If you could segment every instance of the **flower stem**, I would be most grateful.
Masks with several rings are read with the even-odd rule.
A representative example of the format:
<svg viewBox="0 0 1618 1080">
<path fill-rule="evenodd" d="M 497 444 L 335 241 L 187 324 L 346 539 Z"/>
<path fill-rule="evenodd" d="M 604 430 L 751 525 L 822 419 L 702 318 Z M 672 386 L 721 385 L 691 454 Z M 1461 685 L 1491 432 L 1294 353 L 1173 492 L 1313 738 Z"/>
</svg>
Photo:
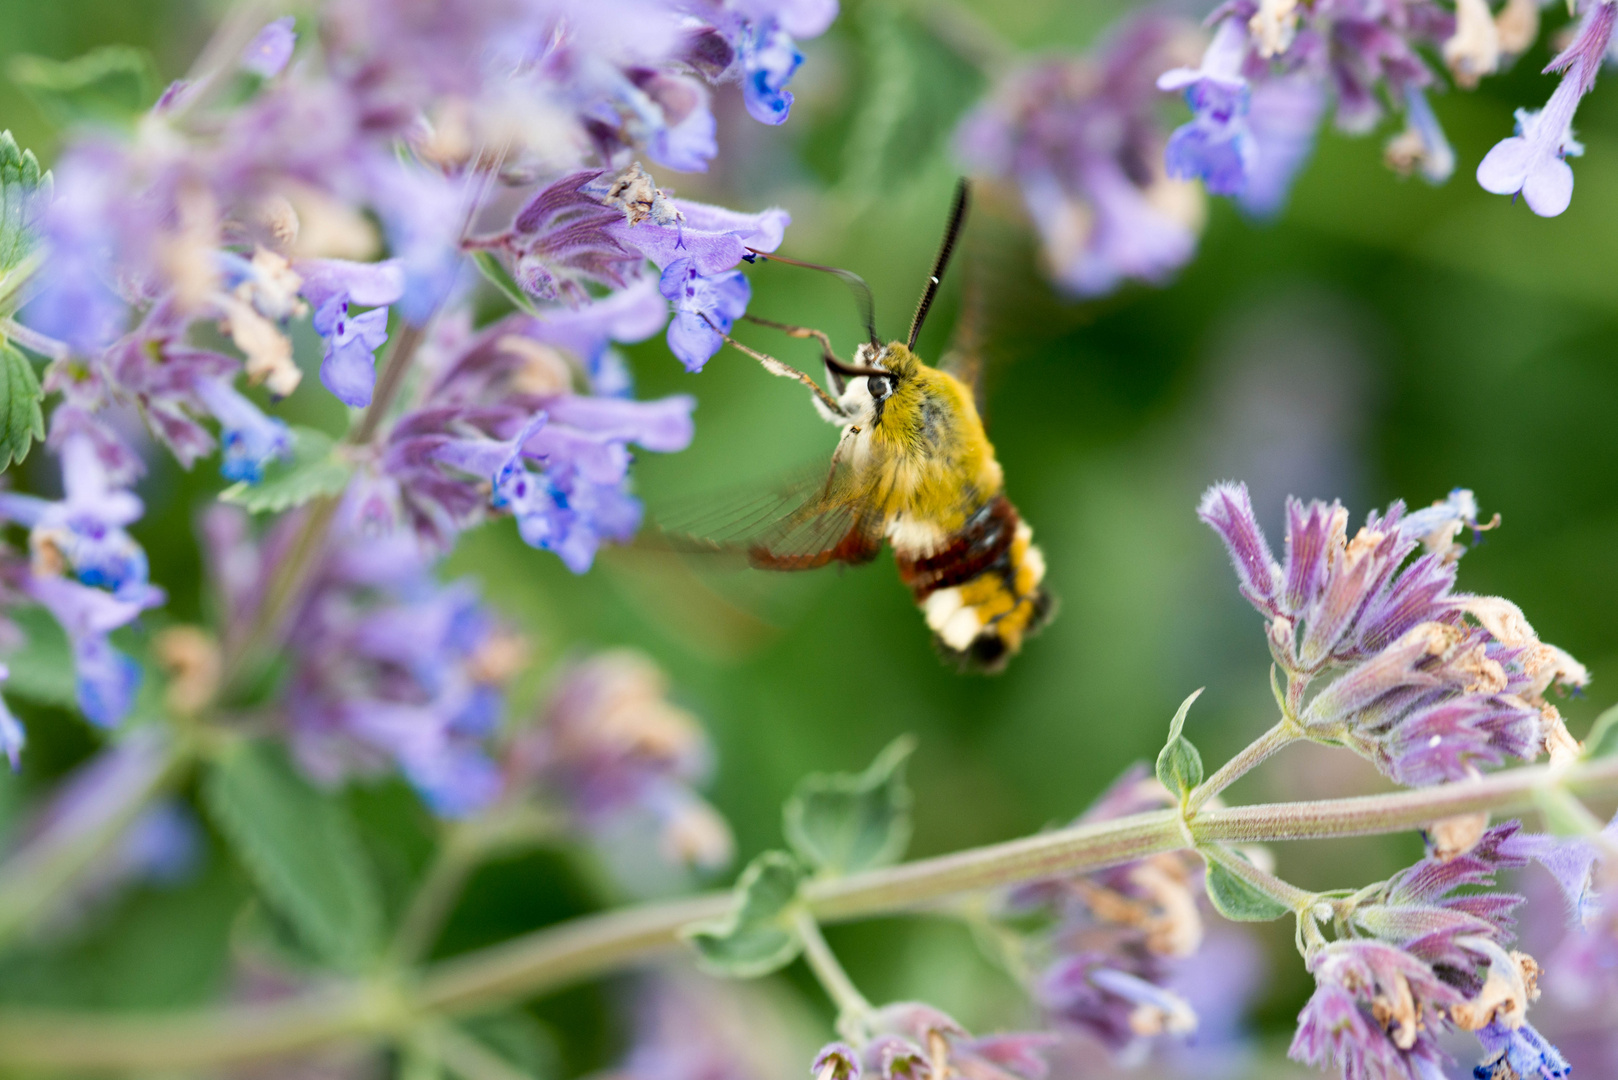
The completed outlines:
<svg viewBox="0 0 1618 1080">
<path fill-rule="evenodd" d="M 225 663 L 227 694 L 252 684 L 276 650 L 287 628 L 286 624 L 304 598 L 307 589 L 319 569 L 329 527 L 342 498 L 339 494 L 312 500 L 305 509 L 304 520 L 265 591 L 264 598 L 249 629 L 239 638 L 227 644 Z M 383 372 L 370 403 L 345 440 L 352 446 L 365 446 L 375 437 L 425 336 L 425 329 L 406 324 L 392 340 Z"/>
<path fill-rule="evenodd" d="M 805 961 L 838 1009 L 837 1028 L 840 1034 L 852 1041 L 862 1041 L 860 1034 L 865 1020 L 873 1011 L 871 1005 L 854 984 L 827 943 L 814 916 L 805 908 L 799 907 L 794 915 L 794 926 L 803 944 Z"/>
<path fill-rule="evenodd" d="M 1317 895 L 1293 885 L 1257 866 L 1221 845 L 1211 845 L 1198 849 L 1206 860 L 1218 863 L 1221 867 L 1286 908 L 1295 912 L 1310 906 L 1317 899 Z"/>
<path fill-rule="evenodd" d="M 682 926 L 727 912 L 732 897 L 726 892 L 631 907 L 569 921 L 430 966 L 415 983 L 388 996 L 368 984 L 349 984 L 278 1002 L 162 1014 L 109 1016 L 23 1008 L 0 1008 L 0 1065 L 23 1068 L 180 1070 L 262 1059 L 343 1039 L 379 1034 L 424 1017 L 462 1014 L 631 966 L 675 946 Z M 1070 828 L 813 884 L 804 889 L 808 913 L 822 922 L 908 911 L 955 894 L 1080 873 L 1187 846 L 1177 811 L 1157 811 Z M 1533 808 L 1540 791 L 1560 786 L 1579 794 L 1618 793 L 1618 756 L 1564 767 L 1538 766 L 1515 769 L 1476 780 L 1377 796 L 1203 810 L 1190 825 L 1196 843 L 1277 841 L 1397 832 L 1456 814 L 1483 811 L 1503 813 Z"/>
<path fill-rule="evenodd" d="M 1194 814 L 1210 799 L 1222 792 L 1243 775 L 1286 746 L 1302 738 L 1296 723 L 1284 717 L 1257 739 L 1232 758 L 1191 793 L 1188 799 L 1186 811 L 1188 815 Z"/>
</svg>

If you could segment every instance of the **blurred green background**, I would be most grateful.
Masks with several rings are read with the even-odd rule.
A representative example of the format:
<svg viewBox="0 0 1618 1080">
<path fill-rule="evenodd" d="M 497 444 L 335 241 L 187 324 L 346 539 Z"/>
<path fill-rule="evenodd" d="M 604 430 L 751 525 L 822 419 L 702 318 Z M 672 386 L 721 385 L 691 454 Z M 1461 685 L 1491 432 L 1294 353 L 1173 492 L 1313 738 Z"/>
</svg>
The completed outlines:
<svg viewBox="0 0 1618 1080">
<path fill-rule="evenodd" d="M 1380 140 L 1326 133 L 1280 221 L 1257 226 L 1214 200 L 1198 257 L 1168 288 L 1129 287 L 1103 302 L 1068 302 L 1046 287 L 1014 198 L 986 190 L 966 242 L 986 284 L 990 429 L 1015 500 L 1045 549 L 1061 614 L 1000 677 L 961 677 L 942 666 L 890 562 L 797 576 L 721 572 L 639 549 L 607 552 L 583 579 L 521 544 L 508 522 L 467 537 L 449 568 L 482 579 L 491 601 L 533 632 L 541 665 L 578 651 L 630 643 L 657 657 L 718 745 L 713 799 L 735 826 L 742 860 L 779 841 L 779 803 L 805 771 L 858 768 L 899 732 L 918 734 L 916 855 L 1008 838 L 1071 818 L 1130 761 L 1155 755 L 1172 709 L 1191 689 L 1207 686 L 1185 729 L 1209 761 L 1222 760 L 1273 720 L 1260 622 L 1238 597 L 1220 545 L 1193 515 L 1199 492 L 1217 478 L 1246 478 L 1276 545 L 1284 495 L 1344 499 L 1356 516 L 1399 497 L 1421 506 L 1465 485 L 1505 524 L 1463 561 L 1461 587 L 1516 600 L 1540 632 L 1591 666 L 1592 696 L 1564 705 L 1575 735 L 1605 703 L 1618 659 L 1618 445 L 1612 419 L 1618 412 L 1618 94 L 1601 85 L 1581 109 L 1573 208 L 1549 222 L 1476 187 L 1471 171 L 1520 106 L 1538 107 L 1551 91 L 1543 42 L 1508 74 L 1433 102 L 1458 152 L 1457 176 L 1439 189 L 1395 177 L 1381 165 Z M 657 176 L 680 193 L 752 210 L 777 202 L 794 213 L 783 253 L 855 269 L 872 283 L 884 334 L 903 330 L 935 247 L 955 176 L 949 132 L 986 86 L 983 75 L 941 43 L 929 6 L 851 0 L 827 37 L 808 44 L 791 122 L 775 130 L 750 122 L 723 93 L 720 165 L 710 177 Z M 202 999 L 215 989 L 245 886 L 218 850 L 198 877 L 178 890 L 129 897 L 74 934 L 45 939 L 0 964 L 0 998 L 147 1005 Z M 696 377 L 683 373 L 659 338 L 629 350 L 642 395 L 694 393 L 699 434 L 689 452 L 640 462 L 638 488 L 653 507 L 701 492 L 760 485 L 830 453 L 835 437 L 798 390 L 728 350 Z M 924 919 L 832 928 L 830 938 L 871 998 L 924 997 L 978 1027 L 1015 1022 L 1025 1006 L 953 924 Z M 149 47 L 164 77 L 179 75 L 205 36 L 211 8 L 197 0 L 2 0 L 0 50 L 66 58 L 108 41 Z M 457 952 L 596 906 L 615 888 L 549 854 L 494 865 L 480 874 L 439 949 Z M 179 618 L 197 617 L 193 503 L 218 486 L 209 466 L 186 478 L 165 465 L 143 487 L 151 512 L 140 533 Z M 1015 48 L 1033 53 L 1085 49 L 1124 6 L 1045 0 L 968 4 Z M 827 329 L 843 351 L 860 340 L 851 302 L 836 281 L 779 264 L 752 267 L 755 314 Z M 1352 756 L 1294 749 L 1233 789 L 1234 800 L 1362 793 L 1382 782 Z M 1280 872 L 1307 887 L 1360 886 L 1411 859 L 1415 839 L 1290 846 L 1278 851 Z M 564 993 L 530 1011 L 571 1031 L 558 1067 L 570 1075 L 614 1060 L 625 1034 L 602 1006 L 619 992 L 611 985 Z M 380 862 L 406 877 L 423 857 L 421 816 L 404 792 L 389 785 L 353 793 Z M 91 740 L 75 720 L 34 718 L 22 788 L 35 789 L 90 751 Z M 1309 984 L 1280 926 L 1258 1018 L 1267 1037 L 1284 1040 Z M 0 80 L 0 124 L 48 157 L 57 137 L 25 98 Z M 924 356 L 943 352 L 960 307 L 957 272 L 921 340 Z M 738 336 L 807 368 L 811 346 L 747 326 Z M 814 1014 L 830 1015 L 805 979 L 803 999 Z"/>
</svg>

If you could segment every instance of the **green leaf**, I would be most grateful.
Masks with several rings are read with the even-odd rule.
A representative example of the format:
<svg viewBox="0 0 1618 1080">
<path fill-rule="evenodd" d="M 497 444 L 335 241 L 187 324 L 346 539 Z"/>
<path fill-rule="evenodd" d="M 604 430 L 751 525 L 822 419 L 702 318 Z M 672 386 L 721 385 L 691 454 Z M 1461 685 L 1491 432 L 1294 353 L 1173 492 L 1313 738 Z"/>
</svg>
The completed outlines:
<svg viewBox="0 0 1618 1080">
<path fill-rule="evenodd" d="M 532 300 L 508 272 L 505 267 L 493 253 L 486 251 L 473 252 L 472 261 L 483 276 L 487 280 L 521 312 L 537 316 L 538 312 Z"/>
<path fill-rule="evenodd" d="M 321 496 L 336 495 L 345 489 L 354 467 L 336 453 L 334 440 L 323 432 L 305 427 L 293 427 L 292 432 L 294 443 L 290 459 L 273 461 L 266 466 L 263 477 L 258 484 L 236 483 L 221 492 L 219 498 L 254 513 L 277 512 L 301 505 Z"/>
<path fill-rule="evenodd" d="M 53 123 L 61 127 L 90 123 L 128 126 L 157 99 L 157 77 L 152 60 L 144 50 L 117 43 L 100 47 L 67 62 L 22 53 L 12 57 L 7 66 L 9 76 Z"/>
<path fill-rule="evenodd" d="M 1618 704 L 1607 709 L 1597 717 L 1584 743 L 1582 757 L 1587 760 L 1611 756 L 1618 753 Z"/>
<path fill-rule="evenodd" d="M 681 934 L 697 950 L 699 966 L 711 973 L 728 977 L 749 978 L 770 974 L 791 962 L 801 951 L 802 943 L 790 920 L 803 874 L 795 859 L 783 851 L 764 852 L 750 863 L 735 886 L 733 910 L 726 917 L 685 927 Z"/>
<path fill-rule="evenodd" d="M 379 895 L 349 818 L 339 802 L 314 788 L 295 772 L 283 753 L 267 741 L 234 746 L 213 763 L 203 783 L 205 801 L 216 825 L 232 846 L 260 893 L 315 951 L 335 965 L 354 970 L 378 951 L 382 921 Z"/>
<path fill-rule="evenodd" d="M 1253 922 L 1272 921 L 1290 913 L 1290 908 L 1268 895 L 1227 867 L 1222 859 L 1243 859 L 1239 853 L 1226 850 L 1211 852 L 1205 850 L 1206 867 L 1205 880 L 1206 890 L 1216 910 L 1228 920 Z"/>
<path fill-rule="evenodd" d="M 1168 740 L 1156 760 L 1156 775 L 1165 788 L 1184 799 L 1189 792 L 1203 782 L 1204 772 L 1200 754 L 1191 742 L 1183 736 L 1182 731 L 1189 709 L 1205 688 L 1199 688 L 1184 700 L 1172 719 Z"/>
<path fill-rule="evenodd" d="M 77 710 L 76 674 L 71 648 L 65 634 L 56 622 L 42 607 L 25 607 L 9 611 L 7 615 L 23 633 L 25 640 L 18 648 L 0 657 L 8 665 L 10 674 L 3 686 L 6 695 L 19 697 L 44 705 L 73 710 Z"/>
<path fill-rule="evenodd" d="M 19 148 L 10 130 L 0 131 L 0 281 L 4 281 L 4 275 L 24 262 L 37 243 L 37 219 L 50 200 L 52 185 L 51 174 L 42 170 L 33 152 Z"/>
<path fill-rule="evenodd" d="M 917 745 L 912 736 L 901 736 L 884 749 L 862 774 L 815 774 L 804 779 L 784 807 L 784 835 L 795 852 L 812 868 L 836 874 L 845 874 L 891 863 L 901 857 L 910 838 L 912 795 L 904 777 L 905 764 Z"/>
<path fill-rule="evenodd" d="M 43 439 L 45 432 L 41 406 L 42 390 L 29 359 L 13 345 L 0 338 L 0 470 L 25 458 L 34 440 Z"/>
</svg>

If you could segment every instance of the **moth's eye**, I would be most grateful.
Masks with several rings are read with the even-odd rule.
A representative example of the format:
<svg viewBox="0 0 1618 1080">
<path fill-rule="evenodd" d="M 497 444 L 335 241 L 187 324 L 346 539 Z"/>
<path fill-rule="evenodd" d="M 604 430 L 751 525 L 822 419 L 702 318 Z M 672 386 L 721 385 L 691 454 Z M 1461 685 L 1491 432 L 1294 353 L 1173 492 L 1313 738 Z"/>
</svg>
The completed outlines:
<svg viewBox="0 0 1618 1080">
<path fill-rule="evenodd" d="M 891 395 L 893 387 L 891 378 L 887 376 L 869 376 L 867 382 L 868 391 L 873 400 L 879 402 L 884 400 Z"/>
</svg>

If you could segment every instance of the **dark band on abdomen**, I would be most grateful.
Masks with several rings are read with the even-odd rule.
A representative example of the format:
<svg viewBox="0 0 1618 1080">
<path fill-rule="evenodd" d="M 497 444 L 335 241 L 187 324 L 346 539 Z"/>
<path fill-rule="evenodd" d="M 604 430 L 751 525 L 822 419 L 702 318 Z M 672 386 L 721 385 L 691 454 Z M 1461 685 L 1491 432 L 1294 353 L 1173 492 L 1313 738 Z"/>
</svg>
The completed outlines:
<svg viewBox="0 0 1618 1080">
<path fill-rule="evenodd" d="M 1020 519 L 1016 510 L 1003 494 L 989 501 L 971 516 L 945 549 L 931 556 L 919 559 L 895 555 L 902 581 L 911 589 L 916 602 L 920 603 L 937 590 L 967 583 L 1007 561 Z"/>
</svg>

